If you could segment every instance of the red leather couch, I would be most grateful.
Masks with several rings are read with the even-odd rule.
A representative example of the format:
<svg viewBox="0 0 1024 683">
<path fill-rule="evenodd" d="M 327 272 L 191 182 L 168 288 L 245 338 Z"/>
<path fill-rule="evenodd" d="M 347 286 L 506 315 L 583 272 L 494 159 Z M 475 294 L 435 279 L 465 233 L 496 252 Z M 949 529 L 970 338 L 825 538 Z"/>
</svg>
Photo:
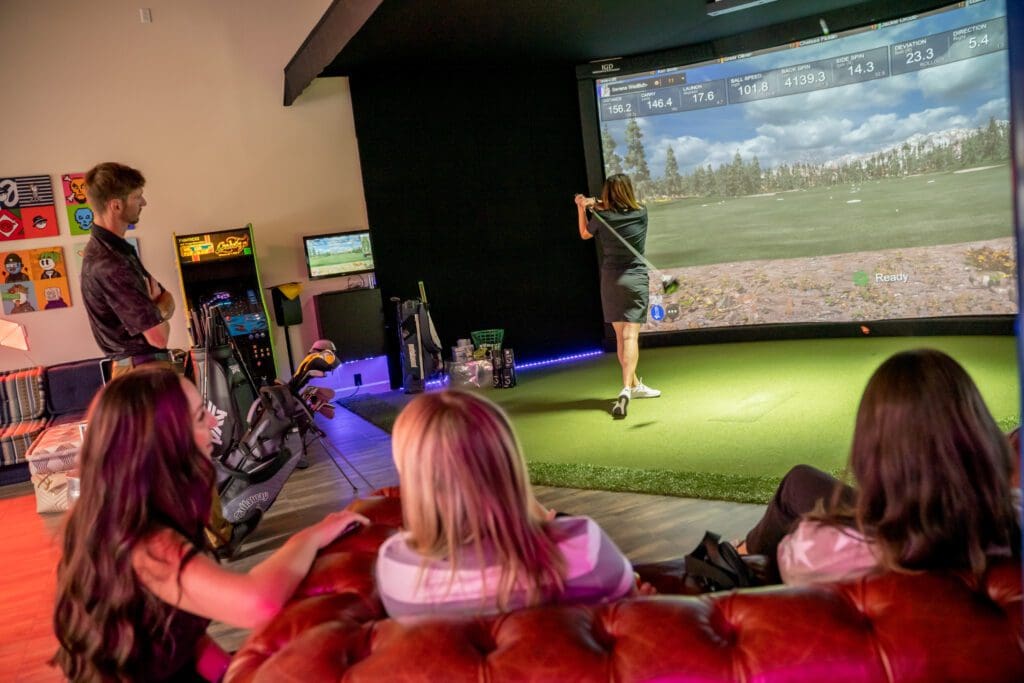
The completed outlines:
<svg viewBox="0 0 1024 683">
<path fill-rule="evenodd" d="M 569 606 L 541 607 L 486 618 L 430 618 L 398 622 L 385 617 L 372 579 L 377 546 L 401 524 L 399 499 L 379 496 L 352 504 L 375 523 L 325 548 L 294 598 L 268 627 L 250 638 L 233 659 L 225 681 L 352 681 L 600 681 L 917 682 L 1007 683 L 1024 680 L 1021 567 L 1016 561 L 999 564 L 980 583 L 951 574 L 888 575 L 814 588 L 770 587 L 699 596 L 662 596 L 630 598 L 599 607 Z"/>
</svg>

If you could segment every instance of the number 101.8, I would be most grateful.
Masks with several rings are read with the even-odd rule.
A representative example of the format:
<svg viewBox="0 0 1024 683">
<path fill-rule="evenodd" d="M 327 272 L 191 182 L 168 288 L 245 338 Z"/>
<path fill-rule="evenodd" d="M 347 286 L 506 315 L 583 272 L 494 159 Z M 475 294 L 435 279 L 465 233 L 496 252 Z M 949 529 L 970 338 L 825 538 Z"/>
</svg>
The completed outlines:
<svg viewBox="0 0 1024 683">
<path fill-rule="evenodd" d="M 738 93 L 745 96 L 768 92 L 769 86 L 767 80 L 762 80 L 757 83 L 745 84 L 737 86 Z"/>
</svg>

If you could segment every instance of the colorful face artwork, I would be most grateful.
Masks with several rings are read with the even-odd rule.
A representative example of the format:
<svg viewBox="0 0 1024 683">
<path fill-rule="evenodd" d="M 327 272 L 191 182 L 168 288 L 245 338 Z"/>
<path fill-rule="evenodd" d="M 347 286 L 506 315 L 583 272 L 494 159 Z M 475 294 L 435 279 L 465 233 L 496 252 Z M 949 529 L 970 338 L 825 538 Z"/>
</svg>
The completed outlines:
<svg viewBox="0 0 1024 683">
<path fill-rule="evenodd" d="M 59 234 L 53 191 L 53 183 L 49 176 L 26 176 L 22 177 L 0 178 L 0 241 L 20 240 L 30 238 L 55 236 Z"/>
<path fill-rule="evenodd" d="M 0 299 L 3 314 L 9 315 L 71 306 L 71 302 L 63 251 L 61 247 L 54 246 L 28 250 L 0 252 L 0 262 L 4 266 L 0 276 Z"/>
<path fill-rule="evenodd" d="M 85 177 L 84 173 L 65 173 L 61 177 L 64 198 L 70 229 L 71 235 L 84 235 L 89 234 L 93 223 L 94 215 L 92 208 L 87 204 Z"/>
</svg>

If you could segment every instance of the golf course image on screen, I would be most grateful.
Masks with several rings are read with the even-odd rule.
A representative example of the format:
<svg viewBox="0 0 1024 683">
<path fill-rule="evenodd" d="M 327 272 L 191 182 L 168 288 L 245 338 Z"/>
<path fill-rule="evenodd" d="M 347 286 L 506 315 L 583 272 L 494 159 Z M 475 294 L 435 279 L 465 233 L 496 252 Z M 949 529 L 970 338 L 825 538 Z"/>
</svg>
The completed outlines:
<svg viewBox="0 0 1024 683">
<path fill-rule="evenodd" d="M 369 233 L 365 231 L 357 232 L 304 237 L 304 245 L 308 272 L 311 279 L 340 276 L 373 271 L 375 267 Z"/>
<path fill-rule="evenodd" d="M 1010 166 L 1007 36 L 1004 0 L 982 0 L 732 58 L 599 79 L 595 84 L 605 174 L 629 173 L 650 214 L 645 256 L 659 269 L 681 282 L 676 294 L 663 295 L 658 277 L 651 277 L 651 308 L 643 332 L 767 324 L 851 322 L 1017 313 Z"/>
</svg>

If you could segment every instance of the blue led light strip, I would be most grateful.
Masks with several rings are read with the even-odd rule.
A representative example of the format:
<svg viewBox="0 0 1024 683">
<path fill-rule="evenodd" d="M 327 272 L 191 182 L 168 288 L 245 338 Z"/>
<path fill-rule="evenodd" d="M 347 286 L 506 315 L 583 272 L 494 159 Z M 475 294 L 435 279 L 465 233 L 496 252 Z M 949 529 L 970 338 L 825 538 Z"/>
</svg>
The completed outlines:
<svg viewBox="0 0 1024 683">
<path fill-rule="evenodd" d="M 528 370 L 543 367 L 571 362 L 599 356 L 604 352 L 600 350 L 594 350 L 574 354 L 536 361 L 532 361 L 520 364 L 516 363 L 515 367 L 516 371 Z"/>
</svg>

